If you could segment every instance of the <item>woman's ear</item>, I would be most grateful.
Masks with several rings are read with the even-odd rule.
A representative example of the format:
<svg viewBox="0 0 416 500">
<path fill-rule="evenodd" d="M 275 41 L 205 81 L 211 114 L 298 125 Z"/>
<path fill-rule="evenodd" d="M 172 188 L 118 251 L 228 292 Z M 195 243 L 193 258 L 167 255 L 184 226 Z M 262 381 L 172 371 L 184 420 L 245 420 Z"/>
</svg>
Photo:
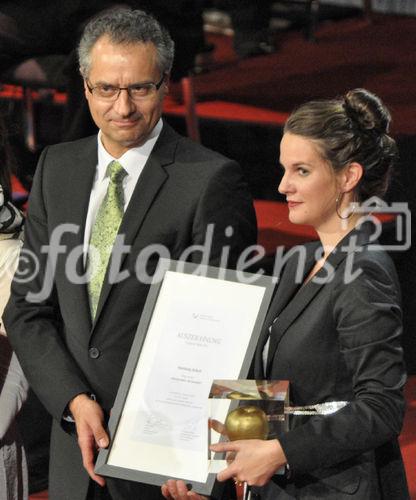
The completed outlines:
<svg viewBox="0 0 416 500">
<path fill-rule="evenodd" d="M 341 181 L 340 188 L 342 193 L 350 192 L 354 190 L 363 176 L 364 171 L 363 167 L 360 163 L 356 162 L 352 162 L 342 171 L 341 176 Z"/>
</svg>

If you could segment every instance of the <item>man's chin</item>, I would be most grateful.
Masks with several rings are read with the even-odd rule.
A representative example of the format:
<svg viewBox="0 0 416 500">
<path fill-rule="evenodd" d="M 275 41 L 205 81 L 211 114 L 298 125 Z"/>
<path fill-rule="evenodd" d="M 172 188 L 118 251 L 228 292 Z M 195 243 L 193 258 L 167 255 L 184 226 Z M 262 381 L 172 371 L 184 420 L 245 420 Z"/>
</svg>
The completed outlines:
<svg viewBox="0 0 416 500">
<path fill-rule="evenodd" d="M 138 127 L 139 125 L 139 120 L 135 120 L 133 121 L 112 121 L 112 125 L 115 130 L 119 130 L 121 131 L 126 130 L 130 130 Z"/>
<path fill-rule="evenodd" d="M 149 134 L 140 133 L 136 130 L 137 131 L 127 130 L 122 130 L 117 133 L 113 139 L 113 141 L 118 143 L 124 147 L 134 147 L 142 145 L 146 140 Z"/>
</svg>

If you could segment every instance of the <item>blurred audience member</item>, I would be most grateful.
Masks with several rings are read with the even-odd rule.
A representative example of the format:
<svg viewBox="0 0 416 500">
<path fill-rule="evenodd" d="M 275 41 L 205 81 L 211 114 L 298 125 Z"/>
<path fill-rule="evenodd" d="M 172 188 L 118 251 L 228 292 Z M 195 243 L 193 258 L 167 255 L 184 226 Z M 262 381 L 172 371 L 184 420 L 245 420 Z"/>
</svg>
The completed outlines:
<svg viewBox="0 0 416 500">
<path fill-rule="evenodd" d="M 27 396 L 28 385 L 16 357 L 13 353 L 7 339 L 3 324 L 0 322 L 0 500 L 24 500 L 28 498 L 28 484 L 26 458 L 22 443 L 16 425 L 15 418 Z M 10 293 L 10 285 L 17 263 L 20 248 L 22 243 L 21 239 L 23 220 L 22 214 L 10 203 L 10 171 L 8 161 L 4 125 L 1 120 L 0 125 L 0 269 L 0 316 L 2 313 Z"/>
<path fill-rule="evenodd" d="M 275 48 L 271 40 L 269 27 L 271 15 L 271 5 L 270 0 L 263 0 L 260 2 L 253 0 L 220 0 L 209 3 L 204 12 L 204 22 L 208 31 L 234 36 L 234 49 L 238 56 L 243 58 L 252 56 L 268 54 L 274 51 Z"/>
</svg>

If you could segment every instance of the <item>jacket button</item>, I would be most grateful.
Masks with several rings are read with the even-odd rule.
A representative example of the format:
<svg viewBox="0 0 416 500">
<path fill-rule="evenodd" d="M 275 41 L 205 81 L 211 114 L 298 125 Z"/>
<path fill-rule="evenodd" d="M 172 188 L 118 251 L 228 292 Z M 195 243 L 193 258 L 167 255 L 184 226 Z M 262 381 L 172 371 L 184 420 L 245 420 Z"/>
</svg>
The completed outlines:
<svg viewBox="0 0 416 500">
<path fill-rule="evenodd" d="M 100 356 L 100 352 L 98 348 L 94 347 L 91 347 L 89 350 L 89 356 L 91 359 L 95 359 L 99 357 Z"/>
</svg>

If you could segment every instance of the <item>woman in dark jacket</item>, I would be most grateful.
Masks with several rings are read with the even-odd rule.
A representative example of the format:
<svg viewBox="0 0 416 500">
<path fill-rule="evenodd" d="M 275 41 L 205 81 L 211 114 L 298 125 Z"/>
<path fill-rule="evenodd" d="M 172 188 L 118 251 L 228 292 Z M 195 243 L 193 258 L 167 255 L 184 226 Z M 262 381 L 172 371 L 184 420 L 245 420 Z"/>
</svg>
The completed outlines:
<svg viewBox="0 0 416 500">
<path fill-rule="evenodd" d="M 266 320 L 255 357 L 255 378 L 290 380 L 291 404 L 298 407 L 332 402 L 337 410 L 329 415 L 297 416 L 292 419 L 289 431 L 277 439 L 236 441 L 212 446 L 212 450 L 236 453 L 233 462 L 217 476 L 219 480 L 234 479 L 252 486 L 252 497 L 264 500 L 315 499 L 338 500 L 350 498 L 368 500 L 409 498 L 404 470 L 397 439 L 401 429 L 404 412 L 403 386 L 406 378 L 401 345 L 402 326 L 399 285 L 392 261 L 376 240 L 380 227 L 376 219 L 369 220 L 368 207 L 385 193 L 397 154 L 396 145 L 388 133 L 390 114 L 376 95 L 357 88 L 338 100 L 309 102 L 298 109 L 287 120 L 280 149 L 280 159 L 284 172 L 279 191 L 286 196 L 291 223 L 312 225 L 317 232 L 320 241 L 292 249 Z M 164 497 L 186 498 L 182 484 L 170 481 L 163 487 Z M 287 468 L 284 475 L 275 473 L 283 467 Z"/>
</svg>

